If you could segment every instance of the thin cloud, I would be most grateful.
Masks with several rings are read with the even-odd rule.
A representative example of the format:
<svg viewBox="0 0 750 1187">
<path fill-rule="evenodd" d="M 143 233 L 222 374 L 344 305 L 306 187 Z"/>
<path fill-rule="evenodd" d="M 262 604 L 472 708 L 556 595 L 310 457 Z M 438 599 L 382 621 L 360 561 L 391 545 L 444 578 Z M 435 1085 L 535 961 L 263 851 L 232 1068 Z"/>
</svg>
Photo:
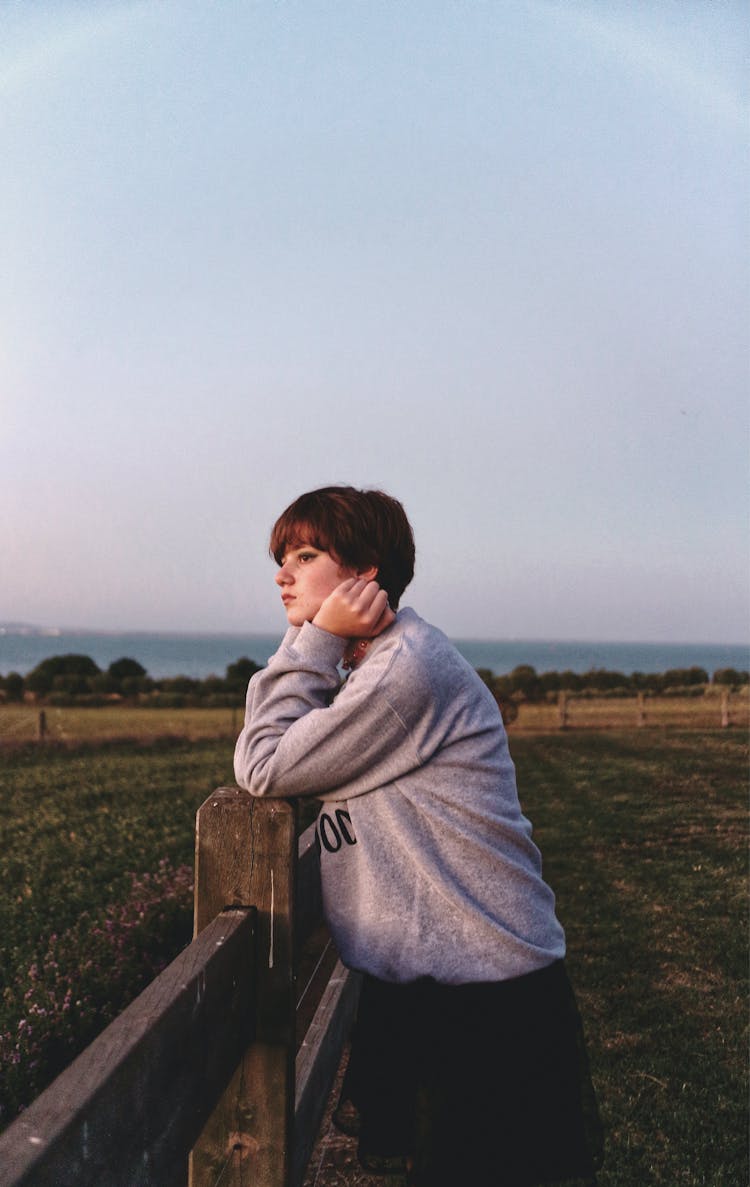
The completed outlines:
<svg viewBox="0 0 750 1187">
<path fill-rule="evenodd" d="M 532 7 L 537 13 L 553 19 L 588 42 L 595 51 L 616 61 L 625 68 L 646 77 L 698 113 L 711 120 L 719 120 L 732 127 L 746 129 L 750 106 L 741 90 L 738 68 L 736 82 L 719 74 L 709 62 L 697 60 L 698 56 L 689 44 L 689 10 L 685 10 L 685 34 L 676 45 L 674 23 L 670 28 L 668 41 L 652 18 L 660 11 L 636 5 L 622 13 L 614 12 L 610 6 L 599 5 L 594 9 L 568 4 L 551 4 L 542 0 L 532 1 Z M 699 52 L 705 51 L 705 27 L 701 31 Z M 719 56 L 718 41 L 714 55 Z"/>
<path fill-rule="evenodd" d="M 0 53 L 0 95 L 8 98 L 19 94 L 65 67 L 73 59 L 89 53 L 98 43 L 116 38 L 148 9 L 143 0 L 115 7 L 100 6 L 81 14 L 65 10 L 60 14 L 60 23 L 51 34 L 47 20 L 41 25 L 38 39 L 24 44 L 13 44 L 13 38 L 6 35 L 5 47 Z M 27 38 L 30 30 L 24 28 Z"/>
</svg>

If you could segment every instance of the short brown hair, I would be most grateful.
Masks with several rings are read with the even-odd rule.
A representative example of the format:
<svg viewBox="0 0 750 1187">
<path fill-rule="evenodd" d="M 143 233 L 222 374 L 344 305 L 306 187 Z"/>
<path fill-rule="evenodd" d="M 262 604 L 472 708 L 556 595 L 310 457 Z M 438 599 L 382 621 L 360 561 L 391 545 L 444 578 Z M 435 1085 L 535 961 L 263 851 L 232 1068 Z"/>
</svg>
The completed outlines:
<svg viewBox="0 0 750 1187">
<path fill-rule="evenodd" d="M 402 504 L 380 490 L 361 490 L 348 486 L 329 486 L 301 495 L 282 514 L 273 527 L 270 540 L 270 552 L 279 565 L 288 550 L 306 543 L 328 552 L 343 565 L 362 571 L 374 565 L 378 570 L 378 584 L 387 591 L 390 606 L 396 610 L 402 593 L 413 577 L 415 556 L 413 533 Z"/>
</svg>

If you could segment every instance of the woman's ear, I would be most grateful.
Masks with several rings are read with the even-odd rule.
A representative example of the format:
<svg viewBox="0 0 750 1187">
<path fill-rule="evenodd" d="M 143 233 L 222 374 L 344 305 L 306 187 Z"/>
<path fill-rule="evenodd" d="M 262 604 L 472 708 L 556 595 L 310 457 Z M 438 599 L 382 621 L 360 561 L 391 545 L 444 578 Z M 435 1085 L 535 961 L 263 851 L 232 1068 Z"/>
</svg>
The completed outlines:
<svg viewBox="0 0 750 1187">
<path fill-rule="evenodd" d="M 376 566 L 371 566 L 366 569 L 357 572 L 357 577 L 362 580 L 369 581 L 373 580 L 377 577 L 378 569 Z"/>
</svg>

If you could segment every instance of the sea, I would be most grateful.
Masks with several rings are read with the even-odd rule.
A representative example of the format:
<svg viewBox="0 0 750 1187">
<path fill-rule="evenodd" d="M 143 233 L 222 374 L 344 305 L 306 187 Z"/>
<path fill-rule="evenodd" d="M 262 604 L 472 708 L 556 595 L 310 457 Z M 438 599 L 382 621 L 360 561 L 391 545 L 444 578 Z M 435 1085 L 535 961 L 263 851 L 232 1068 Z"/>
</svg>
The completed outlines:
<svg viewBox="0 0 750 1187">
<path fill-rule="evenodd" d="M 12 671 L 25 675 L 47 657 L 72 653 L 90 656 L 104 671 L 112 661 L 125 657 L 137 660 L 154 680 L 181 675 L 201 679 L 211 675 L 223 676 L 228 665 L 245 656 L 263 666 L 278 647 L 281 634 L 204 634 L 67 632 L 59 631 L 35 632 L 0 627 L 0 677 Z M 750 669 L 750 645 L 734 644 L 528 640 L 452 639 L 453 643 L 475 668 L 487 668 L 499 676 L 524 663 L 540 672 L 568 670 L 581 673 L 600 668 L 625 673 L 658 673 L 677 668 L 701 667 L 711 675 L 716 669 L 729 667 L 744 670 Z"/>
</svg>

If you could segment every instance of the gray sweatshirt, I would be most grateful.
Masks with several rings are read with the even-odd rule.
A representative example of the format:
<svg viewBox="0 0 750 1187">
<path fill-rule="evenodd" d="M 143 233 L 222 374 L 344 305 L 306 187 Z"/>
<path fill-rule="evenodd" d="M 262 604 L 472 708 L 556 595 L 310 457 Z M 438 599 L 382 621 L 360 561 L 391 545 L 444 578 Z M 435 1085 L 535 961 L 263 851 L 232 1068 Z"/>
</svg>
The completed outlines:
<svg viewBox="0 0 750 1187">
<path fill-rule="evenodd" d="M 253 676 L 248 687 L 245 724 L 234 751 L 237 784 L 260 796 L 314 795 L 324 801 L 317 822 L 325 914 L 344 964 L 388 981 L 405 982 L 427 974 L 444 983 L 505 980 L 544 967 L 565 954 L 564 933 L 555 915 L 553 893 L 542 879 L 540 854 L 531 838 L 531 825 L 521 812 L 506 735 L 494 698 L 475 672 L 442 633 L 405 608 L 391 626 L 371 643 L 364 660 L 341 685 L 339 669 L 346 641 L 310 624 L 289 629 L 267 668 Z"/>
</svg>

